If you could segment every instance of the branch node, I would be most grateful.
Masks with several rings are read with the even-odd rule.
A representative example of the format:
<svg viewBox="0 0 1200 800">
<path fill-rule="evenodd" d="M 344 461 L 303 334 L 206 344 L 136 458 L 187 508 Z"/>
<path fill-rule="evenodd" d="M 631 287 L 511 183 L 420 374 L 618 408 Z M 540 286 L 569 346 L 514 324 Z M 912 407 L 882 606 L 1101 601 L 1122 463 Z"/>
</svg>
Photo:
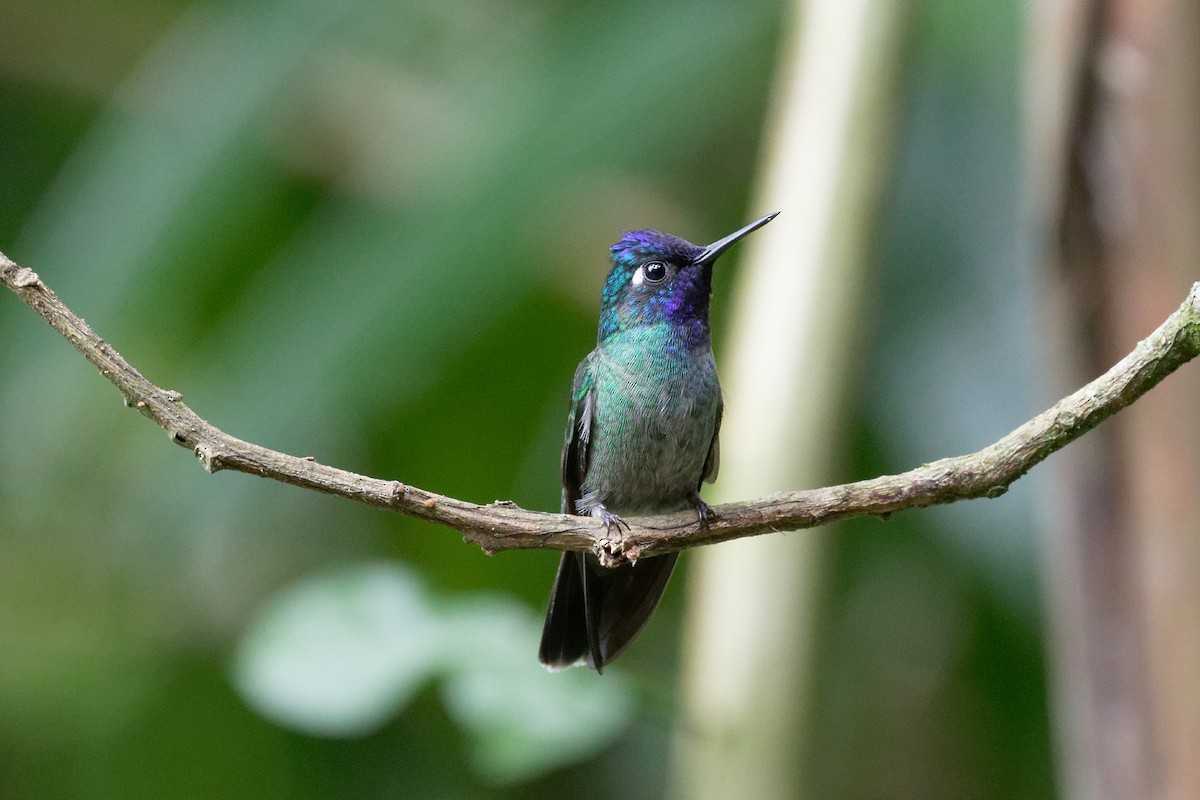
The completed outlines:
<svg viewBox="0 0 1200 800">
<path fill-rule="evenodd" d="M 602 567 L 615 568 L 626 564 L 635 565 L 642 554 L 643 549 L 641 545 L 623 540 L 603 539 L 596 542 L 596 554 Z"/>
<path fill-rule="evenodd" d="M 200 462 L 205 471 L 212 474 L 223 469 L 219 455 L 215 453 L 212 447 L 207 444 L 201 443 L 196 446 L 193 452 Z"/>
<path fill-rule="evenodd" d="M 621 564 L 621 559 L 618 554 L 618 544 L 610 540 L 605 539 L 596 542 L 596 554 L 602 567 L 615 568 Z"/>
<path fill-rule="evenodd" d="M 399 481 L 394 481 L 390 493 L 390 497 L 393 502 L 407 500 L 409 492 L 409 489 L 406 485 Z"/>
<path fill-rule="evenodd" d="M 183 400 L 183 396 L 180 392 L 173 390 L 164 390 L 164 394 L 167 400 L 174 402 L 179 402 Z"/>
<path fill-rule="evenodd" d="M 17 288 L 27 288 L 33 286 L 44 286 L 41 281 L 37 273 L 25 267 L 21 267 L 16 271 L 11 280 L 13 285 Z"/>
<path fill-rule="evenodd" d="M 1055 422 L 1062 430 L 1069 430 L 1077 424 L 1078 418 L 1076 414 L 1068 410 L 1063 410 L 1056 415 Z"/>
</svg>

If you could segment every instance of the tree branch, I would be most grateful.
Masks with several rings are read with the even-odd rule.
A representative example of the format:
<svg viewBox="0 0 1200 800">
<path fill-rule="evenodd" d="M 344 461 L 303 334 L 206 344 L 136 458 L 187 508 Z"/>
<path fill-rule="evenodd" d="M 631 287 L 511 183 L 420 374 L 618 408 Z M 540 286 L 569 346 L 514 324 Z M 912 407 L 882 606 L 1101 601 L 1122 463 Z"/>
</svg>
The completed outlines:
<svg viewBox="0 0 1200 800">
<path fill-rule="evenodd" d="M 596 552 L 609 566 L 653 555 L 765 533 L 814 527 L 845 518 L 868 515 L 885 517 L 896 511 L 983 497 L 996 498 L 1036 464 L 1136 400 L 1180 366 L 1200 354 L 1200 283 L 1194 284 L 1182 306 L 1109 371 L 981 451 L 929 463 L 904 473 L 824 488 L 776 494 L 759 499 L 716 506 L 717 518 L 701 529 L 691 511 L 629 519 L 630 529 L 617 541 L 610 540 L 603 524 L 588 517 L 528 511 L 504 500 L 481 506 L 392 481 L 369 477 L 272 450 L 232 437 L 205 421 L 183 403 L 181 394 L 153 385 L 59 300 L 32 270 L 18 266 L 0 252 L 0 280 L 84 355 L 123 395 L 126 403 L 157 423 L 175 443 L 192 451 L 207 471 L 234 470 L 297 485 L 455 528 L 488 553 L 512 549 L 547 549 Z"/>
</svg>

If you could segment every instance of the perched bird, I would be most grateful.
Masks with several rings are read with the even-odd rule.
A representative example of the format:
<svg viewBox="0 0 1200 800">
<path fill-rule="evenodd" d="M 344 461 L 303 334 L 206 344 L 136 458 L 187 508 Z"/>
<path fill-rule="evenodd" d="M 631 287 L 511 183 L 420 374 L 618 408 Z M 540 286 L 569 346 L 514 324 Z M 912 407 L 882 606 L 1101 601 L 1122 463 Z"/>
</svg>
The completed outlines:
<svg viewBox="0 0 1200 800">
<path fill-rule="evenodd" d="M 709 320 L 712 268 L 718 257 L 741 238 L 772 220 L 777 211 L 704 248 L 656 230 L 627 231 L 610 249 L 613 266 L 603 288 L 597 346 L 576 369 L 562 459 L 563 513 L 594 516 L 605 522 L 611 535 L 620 536 L 621 516 L 695 509 L 703 526 L 714 514 L 698 495 L 702 483 L 716 479 L 722 400 L 711 344 Z M 599 672 L 631 643 L 657 606 L 678 556 L 674 553 L 611 569 L 601 566 L 595 556 L 564 552 L 555 579 L 539 651 L 539 660 L 551 669 L 582 663 Z"/>
</svg>

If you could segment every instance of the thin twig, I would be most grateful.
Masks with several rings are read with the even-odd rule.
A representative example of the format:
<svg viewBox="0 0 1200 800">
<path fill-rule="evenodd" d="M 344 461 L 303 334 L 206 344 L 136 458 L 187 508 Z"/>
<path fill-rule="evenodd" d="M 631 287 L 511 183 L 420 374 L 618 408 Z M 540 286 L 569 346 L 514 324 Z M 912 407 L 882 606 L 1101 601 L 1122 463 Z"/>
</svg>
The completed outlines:
<svg viewBox="0 0 1200 800">
<path fill-rule="evenodd" d="M 404 484 L 361 475 L 269 449 L 230 436 L 204 420 L 183 403 L 181 394 L 153 385 L 59 300 L 33 271 L 19 266 L 0 253 L 0 280 L 70 342 L 124 395 L 126 403 L 157 423 L 175 443 L 192 451 L 207 471 L 235 470 L 313 489 L 455 528 L 488 553 L 512 549 L 552 549 L 596 552 L 610 566 L 648 556 L 770 532 L 808 528 L 855 516 L 886 516 L 897 511 L 976 498 L 997 497 L 1036 464 L 1143 395 L 1181 365 L 1200 354 L 1200 282 L 1194 285 L 1180 308 L 1108 372 L 980 451 L 929 463 L 904 473 L 818 489 L 781 493 L 754 500 L 716 506 L 716 519 L 700 529 L 692 512 L 629 519 L 630 528 L 619 541 L 608 540 L 604 524 L 591 518 L 530 511 L 503 500 L 481 506 Z"/>
</svg>

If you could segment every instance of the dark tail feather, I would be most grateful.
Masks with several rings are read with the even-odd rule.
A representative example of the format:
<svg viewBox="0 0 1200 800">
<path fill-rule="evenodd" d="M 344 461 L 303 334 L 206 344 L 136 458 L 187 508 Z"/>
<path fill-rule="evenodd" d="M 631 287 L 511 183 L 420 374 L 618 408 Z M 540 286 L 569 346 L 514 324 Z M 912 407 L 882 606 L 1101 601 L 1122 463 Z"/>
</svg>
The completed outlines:
<svg viewBox="0 0 1200 800">
<path fill-rule="evenodd" d="M 545 621 L 539 652 L 539 661 L 549 667 L 556 668 L 569 666 L 583 660 L 590 652 L 599 653 L 597 641 L 589 642 L 589 633 L 593 631 L 593 626 L 588 625 L 587 603 L 584 583 L 586 571 L 583 553 L 562 553 Z"/>
<path fill-rule="evenodd" d="M 641 560 L 635 565 L 624 565 L 615 569 L 603 568 L 592 558 L 579 553 L 564 553 L 561 559 L 545 621 L 538 659 L 548 667 L 563 667 L 582 662 L 599 672 L 626 649 L 644 626 L 659 602 L 677 559 L 677 553 Z"/>
</svg>

